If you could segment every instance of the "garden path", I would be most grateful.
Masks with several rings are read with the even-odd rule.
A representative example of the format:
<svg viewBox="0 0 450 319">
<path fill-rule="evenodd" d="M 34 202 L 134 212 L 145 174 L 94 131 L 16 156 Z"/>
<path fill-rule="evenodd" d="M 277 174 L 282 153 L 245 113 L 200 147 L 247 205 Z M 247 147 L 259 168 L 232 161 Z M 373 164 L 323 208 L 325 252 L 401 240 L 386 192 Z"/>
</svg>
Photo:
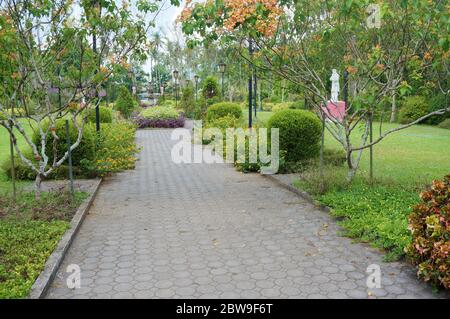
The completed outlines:
<svg viewBox="0 0 450 319">
<path fill-rule="evenodd" d="M 380 252 L 363 244 L 353 243 L 350 239 L 338 236 L 339 229 L 329 215 L 319 210 L 298 196 L 257 174 L 242 175 L 227 164 L 174 164 L 170 158 L 172 143 L 170 130 L 139 130 L 136 141 L 143 147 L 136 169 L 115 175 L 104 182 L 49 291 L 47 298 L 436 298 L 429 286 L 417 280 L 411 267 L 402 263 L 384 263 Z M 81 267 L 81 289 L 67 289 L 65 271 L 71 263 Z M 381 266 L 381 288 L 367 288 L 367 268 L 373 264 Z"/>
</svg>

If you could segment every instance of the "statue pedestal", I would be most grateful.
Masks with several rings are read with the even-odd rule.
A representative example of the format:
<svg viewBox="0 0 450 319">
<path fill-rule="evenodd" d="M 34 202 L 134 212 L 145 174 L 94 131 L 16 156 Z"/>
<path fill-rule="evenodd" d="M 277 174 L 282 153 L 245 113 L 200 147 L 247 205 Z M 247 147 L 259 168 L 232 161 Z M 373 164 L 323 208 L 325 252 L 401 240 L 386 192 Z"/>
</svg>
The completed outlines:
<svg viewBox="0 0 450 319">
<path fill-rule="evenodd" d="M 327 107 L 322 106 L 322 110 L 326 117 L 327 118 L 331 120 L 336 121 L 342 122 L 346 112 L 346 105 L 344 101 L 340 101 L 336 102 L 328 101 L 327 106 Z"/>
</svg>

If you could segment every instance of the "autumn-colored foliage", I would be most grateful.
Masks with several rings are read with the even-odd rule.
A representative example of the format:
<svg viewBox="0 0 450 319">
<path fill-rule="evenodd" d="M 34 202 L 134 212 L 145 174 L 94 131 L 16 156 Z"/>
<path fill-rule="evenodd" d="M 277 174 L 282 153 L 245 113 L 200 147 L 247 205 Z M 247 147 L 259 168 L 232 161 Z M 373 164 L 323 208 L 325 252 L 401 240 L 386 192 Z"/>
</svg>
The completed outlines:
<svg viewBox="0 0 450 319">
<path fill-rule="evenodd" d="M 406 251 L 413 262 L 418 265 L 418 275 L 425 280 L 450 290 L 450 174 L 445 177 L 443 181 L 434 180 L 430 189 L 421 193 L 421 203 L 415 206 L 409 218 L 409 229 L 412 231 L 413 241 L 406 249 Z"/>
<path fill-rule="evenodd" d="M 261 35 L 267 37 L 274 35 L 277 29 L 278 18 L 282 15 L 283 11 L 279 6 L 276 0 L 224 0 L 222 6 L 215 8 L 215 14 L 223 19 L 222 30 L 215 29 L 219 33 L 226 31 L 231 32 L 241 28 L 246 28 L 257 31 Z M 194 3 L 191 1 L 187 1 L 185 7 L 179 17 L 179 21 L 184 22 L 190 19 L 194 10 L 200 8 L 209 8 L 214 5 L 210 0 L 203 3 Z M 209 9 L 204 11 L 212 12 Z"/>
</svg>

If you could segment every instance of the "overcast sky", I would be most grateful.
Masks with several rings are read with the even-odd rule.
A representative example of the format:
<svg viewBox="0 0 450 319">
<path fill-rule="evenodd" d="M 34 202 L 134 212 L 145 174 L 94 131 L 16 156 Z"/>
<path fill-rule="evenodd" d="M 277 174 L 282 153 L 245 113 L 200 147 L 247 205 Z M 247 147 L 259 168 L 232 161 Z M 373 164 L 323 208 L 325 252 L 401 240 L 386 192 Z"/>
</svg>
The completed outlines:
<svg viewBox="0 0 450 319">
<path fill-rule="evenodd" d="M 170 0 L 164 0 L 162 10 L 159 14 L 156 19 L 156 27 L 150 33 L 156 31 L 154 30 L 159 30 L 162 35 L 174 41 L 175 37 L 173 34 L 174 24 L 176 19 L 181 12 L 184 6 L 184 0 L 182 0 L 179 7 L 173 6 L 170 4 Z M 143 67 L 146 72 L 150 72 L 150 62 L 148 61 Z"/>
</svg>

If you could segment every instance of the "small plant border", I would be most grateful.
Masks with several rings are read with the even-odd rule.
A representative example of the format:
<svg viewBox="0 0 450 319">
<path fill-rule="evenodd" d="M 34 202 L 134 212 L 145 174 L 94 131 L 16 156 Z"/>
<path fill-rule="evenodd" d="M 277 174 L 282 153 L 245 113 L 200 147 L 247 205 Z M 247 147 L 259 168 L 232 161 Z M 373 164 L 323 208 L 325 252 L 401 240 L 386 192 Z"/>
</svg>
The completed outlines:
<svg viewBox="0 0 450 319">
<path fill-rule="evenodd" d="M 58 243 L 56 248 L 48 258 L 42 271 L 34 283 L 27 298 L 30 299 L 41 299 L 45 298 L 49 288 L 59 269 L 65 257 L 67 252 L 70 247 L 94 200 L 95 199 L 103 179 L 97 179 L 93 187 L 93 191 L 89 197 L 81 204 L 71 221 L 69 229 L 64 234 Z"/>
</svg>

